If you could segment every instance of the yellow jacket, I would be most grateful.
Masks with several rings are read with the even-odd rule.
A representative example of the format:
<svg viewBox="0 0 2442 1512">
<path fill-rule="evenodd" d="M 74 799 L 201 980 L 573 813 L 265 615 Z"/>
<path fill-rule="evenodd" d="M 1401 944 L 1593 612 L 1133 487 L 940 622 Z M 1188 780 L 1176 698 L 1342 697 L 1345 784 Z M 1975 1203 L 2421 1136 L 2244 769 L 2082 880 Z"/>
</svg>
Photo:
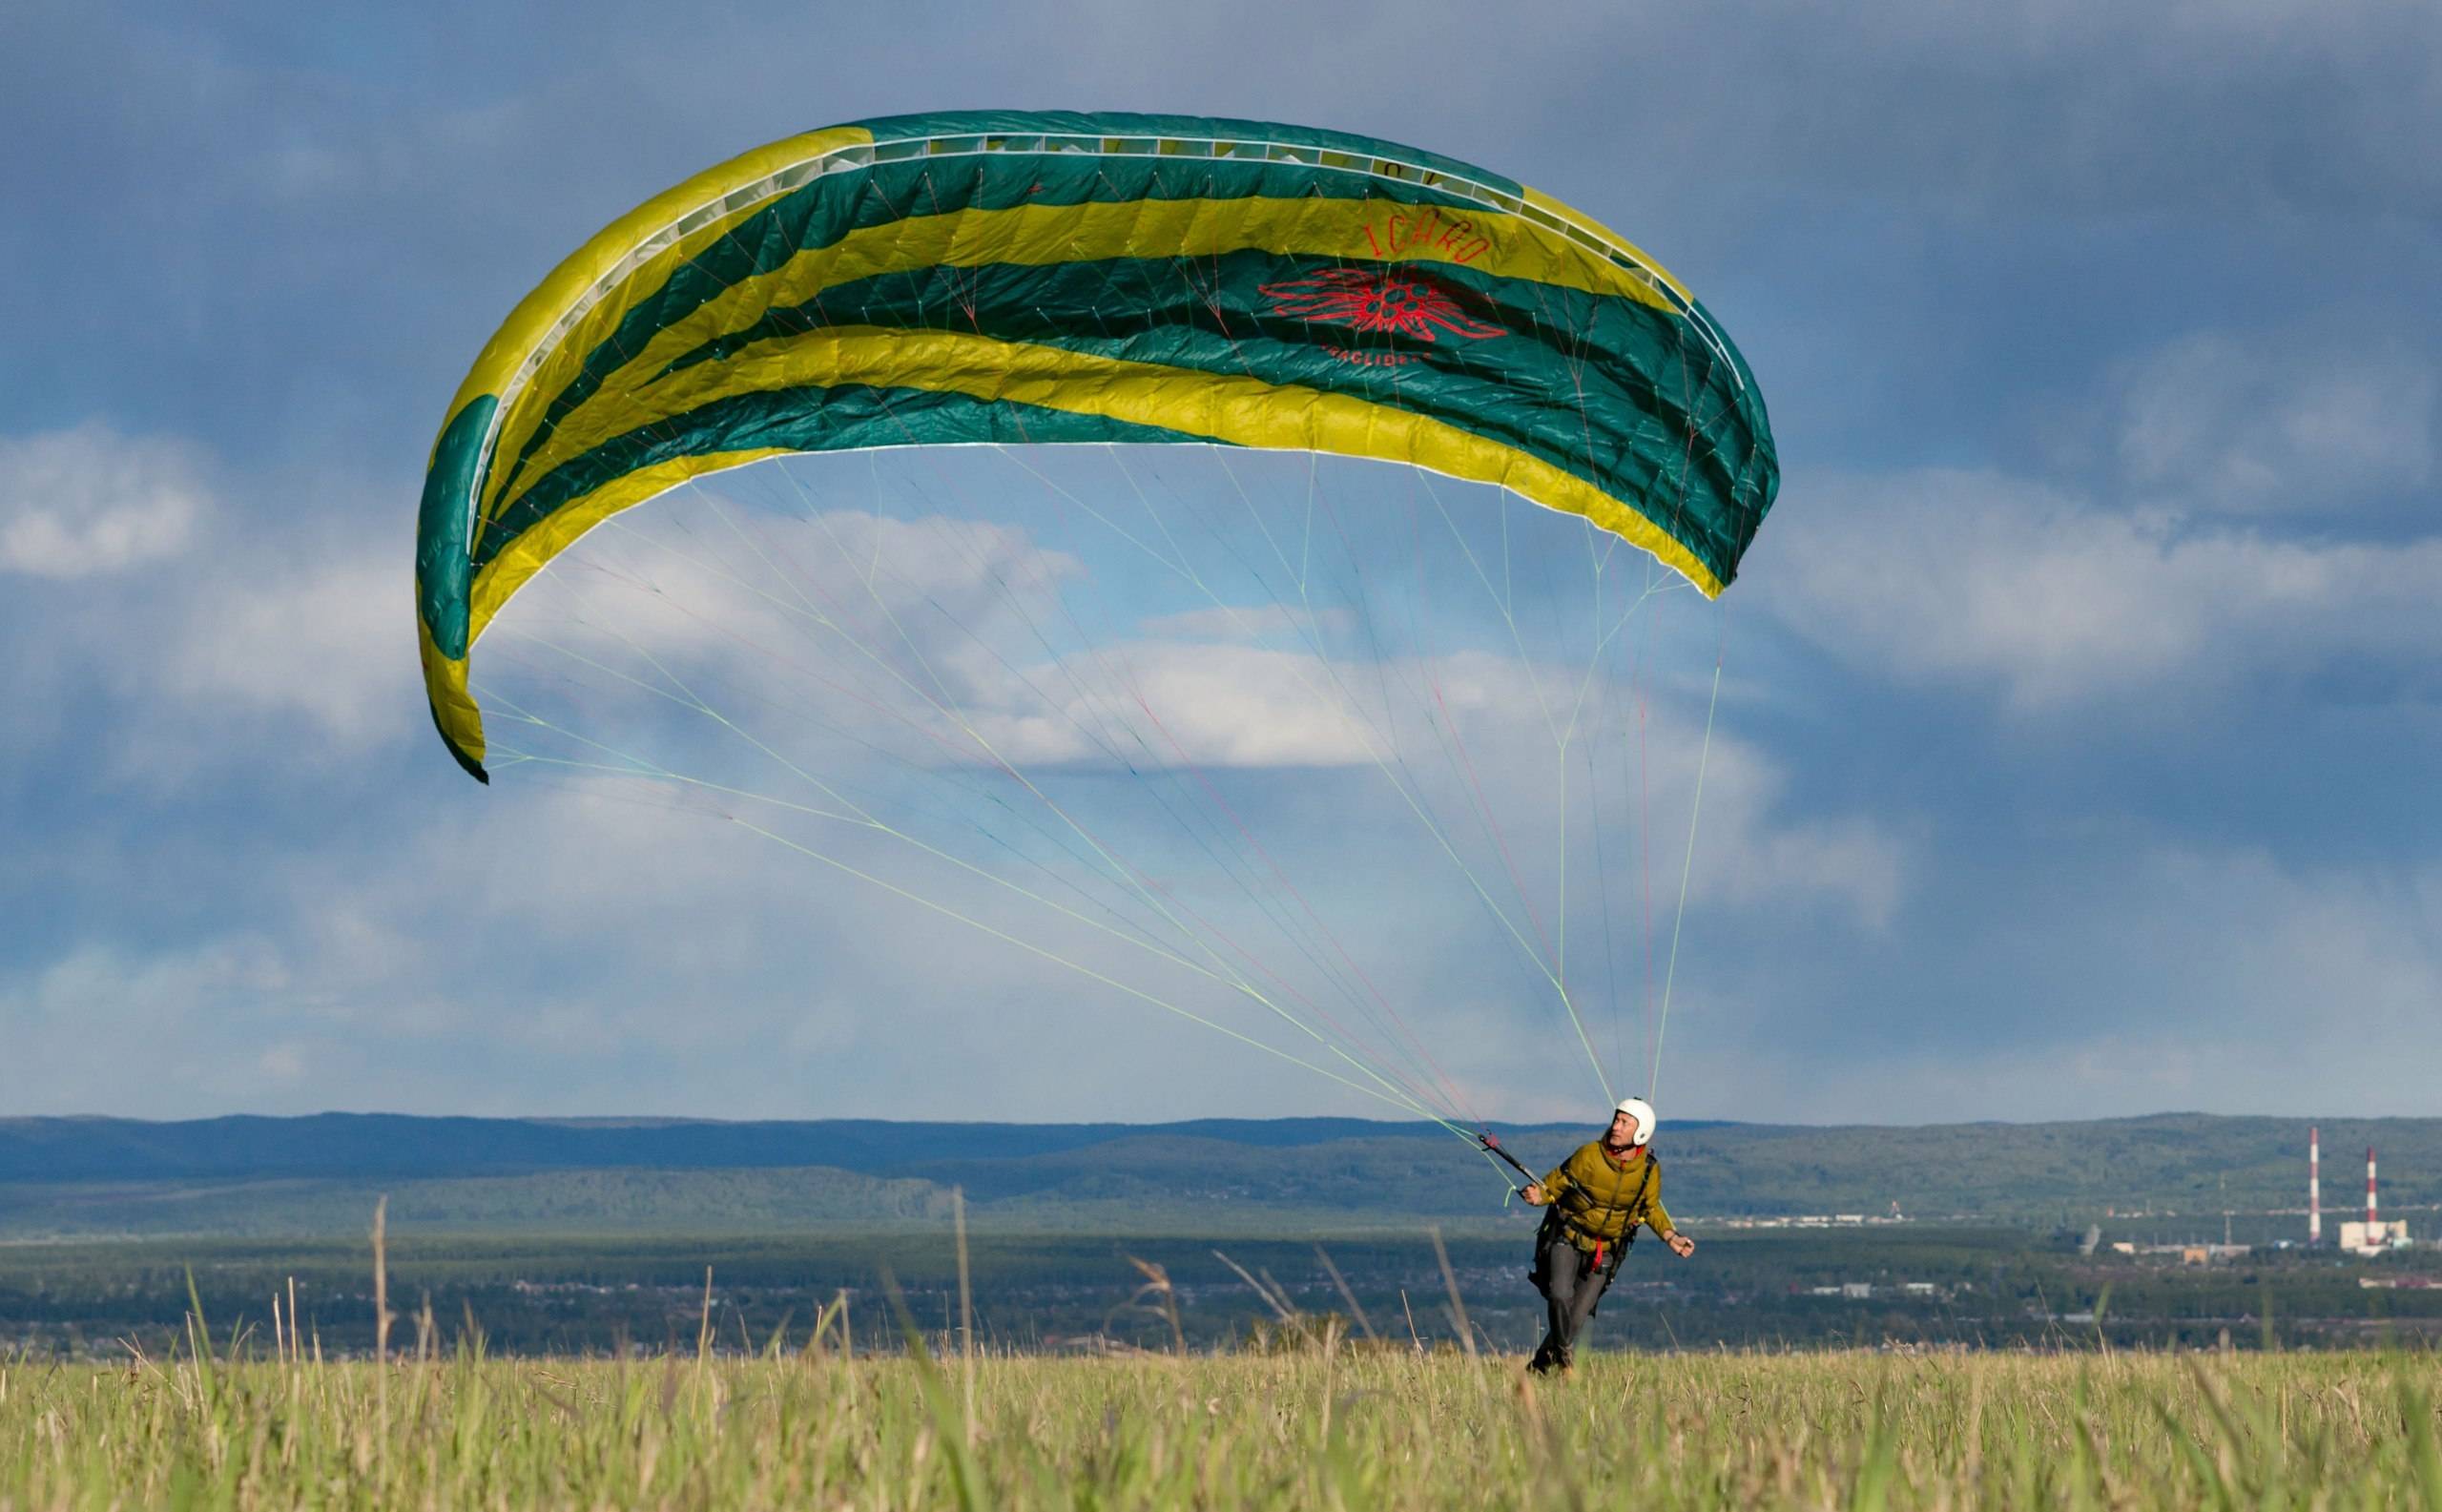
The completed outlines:
<svg viewBox="0 0 2442 1512">
<path fill-rule="evenodd" d="M 1639 1147 L 1625 1160 L 1614 1161 L 1597 1140 L 1583 1145 L 1541 1180 L 1545 1203 L 1556 1206 L 1564 1220 L 1564 1233 L 1577 1249 L 1587 1252 L 1625 1240 L 1640 1222 L 1660 1235 L 1674 1232 L 1674 1224 L 1661 1201 L 1660 1170 L 1646 1148 Z"/>
</svg>

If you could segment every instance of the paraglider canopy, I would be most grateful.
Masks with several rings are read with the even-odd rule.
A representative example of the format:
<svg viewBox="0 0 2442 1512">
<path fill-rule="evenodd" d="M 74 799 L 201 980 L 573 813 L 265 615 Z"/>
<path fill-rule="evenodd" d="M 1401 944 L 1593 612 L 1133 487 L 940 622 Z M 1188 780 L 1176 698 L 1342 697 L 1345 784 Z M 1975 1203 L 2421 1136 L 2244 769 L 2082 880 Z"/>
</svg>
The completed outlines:
<svg viewBox="0 0 2442 1512">
<path fill-rule="evenodd" d="M 746 153 L 640 205 L 580 247 L 519 305 L 486 346 L 451 404 L 424 485 L 417 549 L 419 639 L 433 716 L 456 758 L 482 778 L 486 745 L 467 676 L 470 647 L 518 587 L 594 526 L 691 478 L 789 452 L 956 444 L 1200 443 L 1381 459 L 1500 487 L 1624 537 L 1714 596 L 1729 582 L 1777 487 L 1777 464 L 1761 397 L 1737 351 L 1680 282 L 1624 238 L 1552 197 L 1459 160 L 1366 137 L 1273 124 L 1157 115 L 985 112 L 895 117 L 816 131 Z"/>
</svg>

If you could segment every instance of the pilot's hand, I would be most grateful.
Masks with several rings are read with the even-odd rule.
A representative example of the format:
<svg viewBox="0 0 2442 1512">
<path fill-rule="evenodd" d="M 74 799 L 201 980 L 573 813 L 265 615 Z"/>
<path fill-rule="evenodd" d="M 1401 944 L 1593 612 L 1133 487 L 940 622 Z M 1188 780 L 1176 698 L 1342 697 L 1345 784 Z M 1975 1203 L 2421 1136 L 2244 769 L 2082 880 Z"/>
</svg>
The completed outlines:
<svg viewBox="0 0 2442 1512">
<path fill-rule="evenodd" d="M 1521 1195 L 1528 1204 L 1539 1206 L 1543 1205 L 1546 1199 L 1541 1183 L 1530 1183 L 1522 1191 Z"/>
<path fill-rule="evenodd" d="M 1695 1240 L 1676 1231 L 1665 1237 L 1665 1243 L 1678 1257 L 1685 1258 L 1692 1255 L 1696 1248 Z"/>
</svg>

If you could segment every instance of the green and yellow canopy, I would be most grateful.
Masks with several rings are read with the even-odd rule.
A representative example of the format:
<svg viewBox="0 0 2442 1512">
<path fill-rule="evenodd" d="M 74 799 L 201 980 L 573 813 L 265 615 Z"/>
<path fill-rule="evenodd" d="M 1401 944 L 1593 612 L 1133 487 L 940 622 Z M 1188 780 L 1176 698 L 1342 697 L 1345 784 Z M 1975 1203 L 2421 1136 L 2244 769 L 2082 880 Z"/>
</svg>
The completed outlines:
<svg viewBox="0 0 2442 1512">
<path fill-rule="evenodd" d="M 436 723 L 461 763 L 483 777 L 484 728 L 467 682 L 469 649 L 519 586 L 595 525 L 692 477 L 791 452 L 917 445 L 1192 442 L 1377 458 L 1492 485 L 1613 531 L 1718 595 L 1772 503 L 1778 467 L 1761 395 L 1736 348 L 1675 278 L 1604 226 L 1550 197 L 1466 163 L 1376 139 L 1273 124 L 1157 115 L 983 112 L 896 117 L 812 132 L 744 154 L 646 202 L 590 238 L 523 300 L 485 348 L 452 403 L 426 477 L 419 519 L 417 591 L 423 662 Z"/>
</svg>

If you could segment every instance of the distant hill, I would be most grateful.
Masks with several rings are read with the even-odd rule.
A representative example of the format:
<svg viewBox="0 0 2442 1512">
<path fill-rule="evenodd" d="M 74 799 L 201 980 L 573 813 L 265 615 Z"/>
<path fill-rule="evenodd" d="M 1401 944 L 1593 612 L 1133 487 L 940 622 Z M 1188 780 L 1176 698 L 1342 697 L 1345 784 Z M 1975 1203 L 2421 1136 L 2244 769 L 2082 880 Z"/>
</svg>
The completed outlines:
<svg viewBox="0 0 2442 1512">
<path fill-rule="evenodd" d="M 1499 1213 L 1502 1188 L 1484 1157 L 1436 1126 L 1346 1119 L 1207 1120 L 1155 1126 L 485 1119 L 330 1113 L 298 1118 L 239 1117 L 168 1123 L 95 1118 L 0 1119 L 0 1236 L 125 1233 L 336 1234 L 359 1231 L 375 1193 L 388 1192 L 397 1221 L 429 1232 L 761 1232 L 941 1218 L 952 1185 L 962 1187 L 977 1223 L 1054 1231 L 1219 1232 L 1449 1222 Z M 2304 1208 L 2306 1122 L 2168 1114 L 2088 1123 L 1828 1128 L 1688 1123 L 1666 1127 L 1663 1149 L 1670 1206 L 1687 1215 L 1861 1212 L 2084 1223 L 2111 1209 L 2220 1213 Z M 2325 1121 L 2327 1218 L 2335 1221 L 2359 1199 L 2356 1155 L 2370 1142 L 2383 1150 L 2387 1207 L 2400 1215 L 2442 1202 L 2442 1119 Z M 1590 1132 L 1578 1125 L 1502 1129 L 1503 1142 L 1540 1170 Z"/>
<path fill-rule="evenodd" d="M 1438 1126 L 1346 1119 L 1205 1120 L 1152 1126 L 1115 1124 L 1040 1125 L 924 1123 L 857 1120 L 743 1122 L 670 1119 L 496 1119 L 325 1112 L 288 1118 L 243 1116 L 176 1122 L 85 1117 L 0 1119 L 0 1182 L 155 1180 L 204 1177 L 465 1176 L 574 1169 L 830 1167 L 886 1174 L 913 1173 L 918 1167 L 954 1165 L 984 1155 L 997 1160 L 1025 1160 L 1149 1136 L 1208 1140 L 1271 1150 L 1383 1136 L 1450 1138 Z"/>
</svg>

